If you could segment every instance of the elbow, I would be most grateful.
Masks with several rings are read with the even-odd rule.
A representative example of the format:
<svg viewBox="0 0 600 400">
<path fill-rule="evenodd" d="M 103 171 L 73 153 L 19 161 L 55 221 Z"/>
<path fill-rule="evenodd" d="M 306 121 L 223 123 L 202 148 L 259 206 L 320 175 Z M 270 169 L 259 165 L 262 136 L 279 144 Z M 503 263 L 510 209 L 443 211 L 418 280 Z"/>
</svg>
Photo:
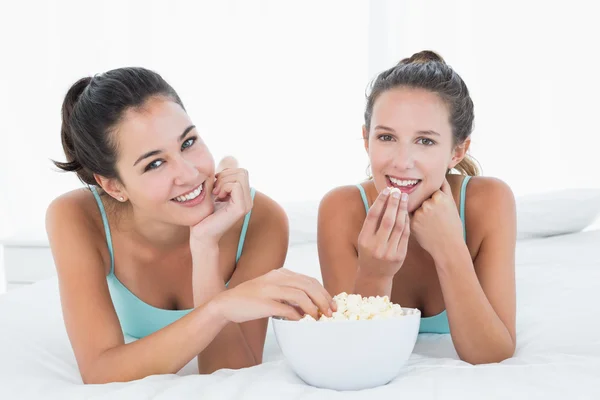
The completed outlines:
<svg viewBox="0 0 600 400">
<path fill-rule="evenodd" d="M 512 357 L 514 353 L 497 353 L 486 355 L 481 355 L 461 357 L 461 360 L 473 365 L 492 364 L 499 363 L 508 359 Z"/>
<path fill-rule="evenodd" d="M 84 384 L 103 384 L 119 382 L 127 382 L 137 379 L 135 378 L 128 378 L 121 376 L 116 375 L 112 373 L 104 371 L 97 371 L 89 370 L 87 371 L 81 371 L 82 380 Z"/>
<path fill-rule="evenodd" d="M 100 371 L 96 371 L 92 368 L 81 369 L 81 377 L 84 384 L 103 384 L 115 382 L 117 381 L 108 376 L 109 375 Z"/>
<path fill-rule="evenodd" d="M 499 346 L 495 348 L 487 349 L 489 350 L 484 352 L 478 351 L 474 352 L 471 354 L 459 354 L 461 360 L 473 365 L 489 364 L 498 363 L 504 361 L 513 357 L 516 349 L 516 344 L 514 340 L 509 341 L 511 342 L 503 346 Z"/>
<path fill-rule="evenodd" d="M 128 377 L 121 369 L 120 371 L 114 366 L 109 366 L 103 365 L 102 360 L 98 359 L 91 362 L 88 365 L 80 367 L 80 372 L 82 380 L 84 384 L 104 384 L 118 382 L 126 382 L 137 379 L 136 377 L 131 375 Z"/>
</svg>

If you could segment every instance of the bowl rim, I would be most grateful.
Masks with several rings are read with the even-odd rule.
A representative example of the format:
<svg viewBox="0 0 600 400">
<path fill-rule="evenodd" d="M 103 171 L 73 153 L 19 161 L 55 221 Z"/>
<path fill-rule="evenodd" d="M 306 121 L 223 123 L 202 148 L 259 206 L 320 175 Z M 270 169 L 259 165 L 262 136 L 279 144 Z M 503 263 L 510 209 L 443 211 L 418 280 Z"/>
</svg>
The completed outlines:
<svg viewBox="0 0 600 400">
<path fill-rule="evenodd" d="M 415 312 L 408 315 L 404 315 L 399 317 L 395 317 L 383 319 L 371 320 L 329 320 L 321 325 L 327 325 L 339 323 L 346 323 L 350 322 L 355 323 L 379 323 L 379 321 L 392 321 L 401 320 L 406 317 L 413 318 L 417 316 L 421 317 L 421 312 L 418 308 L 400 307 L 404 310 L 411 310 Z M 286 319 L 283 317 L 277 317 L 273 316 L 271 319 L 280 323 L 297 323 L 301 322 L 300 320 L 296 321 Z M 312 322 L 319 322 L 318 320 L 316 321 L 309 321 Z M 301 325 L 305 325 L 304 321 Z"/>
</svg>

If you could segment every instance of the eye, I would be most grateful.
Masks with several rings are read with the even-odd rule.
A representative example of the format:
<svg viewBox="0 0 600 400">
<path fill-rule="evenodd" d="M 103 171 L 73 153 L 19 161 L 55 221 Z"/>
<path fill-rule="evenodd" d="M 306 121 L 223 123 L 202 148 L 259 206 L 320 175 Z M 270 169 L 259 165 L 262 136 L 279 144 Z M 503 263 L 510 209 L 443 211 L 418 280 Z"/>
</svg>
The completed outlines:
<svg viewBox="0 0 600 400">
<path fill-rule="evenodd" d="M 196 142 L 197 138 L 196 137 L 192 137 L 183 142 L 182 146 L 182 150 L 183 150 L 190 147 Z"/>
<path fill-rule="evenodd" d="M 378 139 L 385 142 L 386 141 L 392 141 L 393 139 L 393 137 L 391 135 L 387 134 L 383 134 L 378 136 Z"/>
<path fill-rule="evenodd" d="M 161 166 L 164 161 L 159 159 L 160 160 L 156 160 L 147 165 L 144 171 L 147 171 L 155 169 Z"/>
<path fill-rule="evenodd" d="M 432 140 L 427 138 L 419 138 L 417 142 L 426 146 L 431 146 L 435 144 L 436 143 Z"/>
</svg>

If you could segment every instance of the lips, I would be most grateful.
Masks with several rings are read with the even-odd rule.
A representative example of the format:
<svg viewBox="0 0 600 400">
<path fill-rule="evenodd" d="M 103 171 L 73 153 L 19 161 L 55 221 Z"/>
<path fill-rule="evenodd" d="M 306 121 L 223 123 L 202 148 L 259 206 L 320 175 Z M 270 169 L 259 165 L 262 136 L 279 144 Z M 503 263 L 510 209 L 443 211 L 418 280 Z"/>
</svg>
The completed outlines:
<svg viewBox="0 0 600 400">
<path fill-rule="evenodd" d="M 205 182 L 194 189 L 190 191 L 184 193 L 170 200 L 178 205 L 189 206 L 194 206 L 201 203 L 205 197 Z"/>
<path fill-rule="evenodd" d="M 415 191 L 420 184 L 422 180 L 413 178 L 405 177 L 394 177 L 386 175 L 386 181 L 388 186 L 397 188 L 403 193 L 409 194 Z"/>
</svg>

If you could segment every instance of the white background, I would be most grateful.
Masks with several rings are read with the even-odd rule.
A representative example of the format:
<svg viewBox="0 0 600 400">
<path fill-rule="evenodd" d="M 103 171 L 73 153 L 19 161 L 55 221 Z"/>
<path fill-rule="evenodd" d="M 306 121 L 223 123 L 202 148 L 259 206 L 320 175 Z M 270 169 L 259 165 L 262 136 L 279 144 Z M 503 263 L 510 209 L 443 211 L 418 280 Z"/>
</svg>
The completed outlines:
<svg viewBox="0 0 600 400">
<path fill-rule="evenodd" d="M 157 70 L 175 87 L 216 158 L 233 153 L 250 172 L 252 185 L 279 201 L 316 200 L 333 187 L 363 180 L 367 159 L 360 140 L 365 88 L 375 74 L 417 51 L 430 48 L 441 54 L 461 75 L 471 90 L 476 114 L 472 154 L 482 165 L 484 173 L 508 181 L 517 196 L 565 188 L 600 187 L 598 114 L 600 86 L 597 44 L 600 32 L 592 2 L 505 1 L 500 3 L 468 1 L 205 1 L 118 1 L 11 1 L 0 4 L 0 235 L 24 231 L 43 237 L 44 212 L 49 202 L 58 195 L 81 185 L 75 176 L 56 172 L 49 159 L 64 160 L 60 140 L 60 106 L 66 90 L 80 77 L 119 67 L 137 65 Z"/>
</svg>

